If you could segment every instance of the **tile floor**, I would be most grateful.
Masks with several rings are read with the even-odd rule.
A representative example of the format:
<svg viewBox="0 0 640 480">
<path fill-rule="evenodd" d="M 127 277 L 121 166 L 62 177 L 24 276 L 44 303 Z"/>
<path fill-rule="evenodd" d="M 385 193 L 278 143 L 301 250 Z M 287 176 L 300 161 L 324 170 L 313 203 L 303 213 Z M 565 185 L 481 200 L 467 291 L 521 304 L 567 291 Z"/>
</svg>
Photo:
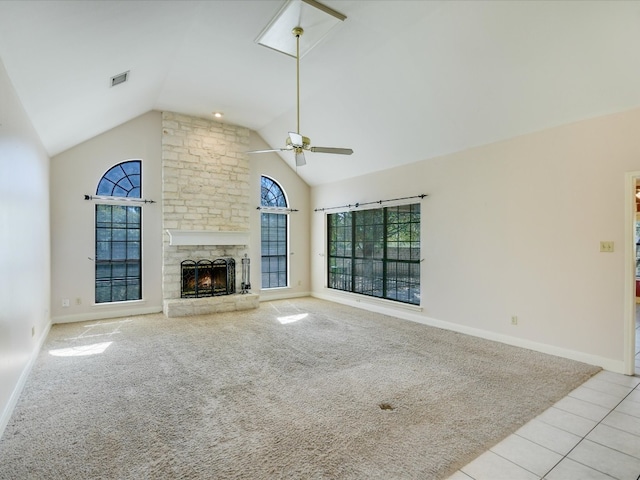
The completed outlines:
<svg viewBox="0 0 640 480">
<path fill-rule="evenodd" d="M 536 418 L 455 473 L 447 480 L 541 480 L 574 480 L 601 479 L 640 480 L 640 376 L 631 377 L 606 371 L 602 371 Z M 636 316 L 636 371 L 640 373 L 640 318 Z"/>
</svg>

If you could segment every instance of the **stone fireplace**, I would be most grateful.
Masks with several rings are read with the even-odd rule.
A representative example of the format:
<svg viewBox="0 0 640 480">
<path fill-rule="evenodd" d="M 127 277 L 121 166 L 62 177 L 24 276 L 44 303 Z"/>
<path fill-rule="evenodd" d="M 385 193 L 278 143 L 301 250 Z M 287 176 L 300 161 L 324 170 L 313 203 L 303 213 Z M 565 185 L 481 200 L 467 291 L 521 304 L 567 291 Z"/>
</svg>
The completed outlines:
<svg viewBox="0 0 640 480">
<path fill-rule="evenodd" d="M 162 278 L 164 313 L 171 317 L 256 308 L 259 300 L 256 294 L 240 294 L 234 267 L 249 251 L 249 224 L 250 214 L 249 183 L 249 164 L 245 152 L 248 148 L 249 130 L 245 128 L 169 112 L 163 112 L 162 159 L 163 190 L 162 199 L 164 237 Z M 226 276 L 225 294 L 221 294 L 215 278 L 201 279 L 197 291 L 184 296 L 184 275 L 182 267 L 185 262 L 215 262 L 218 258 L 233 264 L 233 275 Z M 214 295 L 200 295 L 210 282 Z"/>
</svg>

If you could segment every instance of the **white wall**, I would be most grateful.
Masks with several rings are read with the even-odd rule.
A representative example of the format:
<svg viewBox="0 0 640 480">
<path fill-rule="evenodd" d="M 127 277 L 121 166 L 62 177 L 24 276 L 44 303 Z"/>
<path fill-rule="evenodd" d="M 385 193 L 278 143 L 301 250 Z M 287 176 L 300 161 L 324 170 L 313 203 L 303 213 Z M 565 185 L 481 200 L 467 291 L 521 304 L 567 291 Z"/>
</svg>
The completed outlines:
<svg viewBox="0 0 640 480">
<path fill-rule="evenodd" d="M 251 272 L 252 293 L 260 293 L 260 301 L 281 298 L 309 295 L 310 290 L 310 226 L 309 222 L 310 208 L 309 198 L 310 192 L 309 186 L 276 153 L 249 154 L 250 169 L 251 203 Z M 260 212 L 257 208 L 260 204 L 260 180 L 263 175 L 270 177 L 278 183 L 284 190 L 288 198 L 290 208 L 299 210 L 289 215 L 290 229 L 289 261 L 290 287 L 279 289 L 261 289 L 260 262 L 261 251 L 260 246 L 260 237 L 261 221 Z M 249 150 L 268 149 L 270 148 L 258 134 L 252 131 L 249 138 Z"/>
<path fill-rule="evenodd" d="M 49 159 L 25 112 L 5 71 L 4 66 L 0 61 L 0 436 L 4 428 L 29 370 L 30 361 L 37 353 L 40 342 L 44 339 L 50 324 L 49 304 L 50 299 L 49 194 Z"/>
<path fill-rule="evenodd" d="M 625 172 L 640 170 L 640 109 L 596 118 L 421 162 L 312 189 L 312 208 L 348 204 L 426 193 L 430 196 L 422 201 L 422 312 L 415 312 L 385 306 L 407 318 L 579 359 L 622 372 L 624 353 L 624 232 Z M 381 310 L 381 304 L 360 296 L 342 295 L 325 288 L 325 235 L 324 213 L 312 214 L 311 266 L 313 295 Z M 599 241 L 615 241 L 615 253 L 599 253 Z M 511 325 L 511 316 L 518 315 L 518 326 Z"/>
<path fill-rule="evenodd" d="M 132 314 L 162 311 L 161 272 L 162 263 L 161 172 L 161 113 L 152 111 L 53 157 L 51 163 L 52 309 L 52 322 L 56 323 L 113 317 Z M 143 297 L 141 301 L 110 304 L 95 304 L 94 283 L 95 232 L 95 202 L 84 200 L 84 195 L 95 195 L 98 182 L 106 171 L 116 164 L 131 159 L 142 159 L 142 197 L 158 203 L 143 205 Z M 70 299 L 70 307 L 62 307 L 62 299 Z"/>
</svg>

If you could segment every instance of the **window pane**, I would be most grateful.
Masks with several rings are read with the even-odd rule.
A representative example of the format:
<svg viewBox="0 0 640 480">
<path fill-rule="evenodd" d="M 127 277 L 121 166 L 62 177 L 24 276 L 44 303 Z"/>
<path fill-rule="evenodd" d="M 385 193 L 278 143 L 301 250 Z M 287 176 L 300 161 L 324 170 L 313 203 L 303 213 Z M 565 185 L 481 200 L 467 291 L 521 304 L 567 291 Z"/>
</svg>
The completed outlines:
<svg viewBox="0 0 640 480">
<path fill-rule="evenodd" d="M 127 221 L 127 207 L 119 206 L 111 206 L 112 212 L 111 211 L 112 219 L 112 224 L 121 228 L 125 228 Z"/>
<path fill-rule="evenodd" d="M 111 265 L 107 264 L 98 264 L 96 267 L 96 278 L 100 279 L 103 278 L 110 278 L 112 274 L 111 271 Z"/>
<path fill-rule="evenodd" d="M 127 244 L 124 242 L 111 242 L 111 260 L 126 260 L 126 248 Z"/>
<path fill-rule="evenodd" d="M 113 241 L 118 241 L 122 242 L 127 240 L 127 230 L 122 228 L 115 228 L 110 230 L 111 236 Z"/>
<path fill-rule="evenodd" d="M 111 207 L 107 205 L 96 205 L 96 223 L 111 223 Z"/>
<path fill-rule="evenodd" d="M 116 263 L 112 264 L 112 272 L 111 274 L 113 279 L 121 279 L 126 277 L 127 275 L 126 264 L 123 263 L 115 264 Z"/>
<path fill-rule="evenodd" d="M 111 260 L 111 242 L 96 242 L 96 260 Z"/>
<path fill-rule="evenodd" d="M 135 226 L 140 224 L 141 209 L 138 207 L 126 207 L 127 209 L 127 221 L 131 226 Z"/>
<path fill-rule="evenodd" d="M 128 228 L 126 232 L 126 240 L 129 241 L 139 241 L 140 239 L 140 230 L 136 228 Z"/>
<path fill-rule="evenodd" d="M 139 259 L 140 255 L 141 248 L 139 242 L 128 242 L 127 245 L 127 256 L 126 258 L 130 260 L 134 259 L 135 260 Z"/>
</svg>

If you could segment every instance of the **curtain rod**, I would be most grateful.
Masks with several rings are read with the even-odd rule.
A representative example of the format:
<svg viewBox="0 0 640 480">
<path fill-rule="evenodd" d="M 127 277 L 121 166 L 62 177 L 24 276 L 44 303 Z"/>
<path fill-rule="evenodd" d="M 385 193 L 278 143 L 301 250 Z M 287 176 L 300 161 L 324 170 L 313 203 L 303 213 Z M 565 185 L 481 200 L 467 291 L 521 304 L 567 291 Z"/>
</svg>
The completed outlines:
<svg viewBox="0 0 640 480">
<path fill-rule="evenodd" d="M 271 211 L 272 213 L 289 212 L 296 212 L 299 210 L 285 207 L 275 207 L 263 206 L 259 206 L 258 205 L 257 210 L 263 210 L 268 212 Z"/>
<path fill-rule="evenodd" d="M 316 212 L 335 209 L 350 208 L 354 207 L 356 208 L 367 205 L 377 204 L 381 204 L 386 202 L 390 202 L 402 200 L 418 198 L 423 199 L 429 195 L 423 194 L 419 195 L 411 196 L 391 199 L 381 200 L 368 202 L 351 204 L 347 205 L 338 206 L 321 208 L 316 208 L 314 211 Z"/>
<path fill-rule="evenodd" d="M 122 197 L 100 196 L 97 195 L 95 196 L 84 194 L 84 200 L 95 200 L 108 201 L 119 202 L 121 201 L 139 203 L 157 203 L 153 200 L 142 199 L 127 197 Z"/>
</svg>

